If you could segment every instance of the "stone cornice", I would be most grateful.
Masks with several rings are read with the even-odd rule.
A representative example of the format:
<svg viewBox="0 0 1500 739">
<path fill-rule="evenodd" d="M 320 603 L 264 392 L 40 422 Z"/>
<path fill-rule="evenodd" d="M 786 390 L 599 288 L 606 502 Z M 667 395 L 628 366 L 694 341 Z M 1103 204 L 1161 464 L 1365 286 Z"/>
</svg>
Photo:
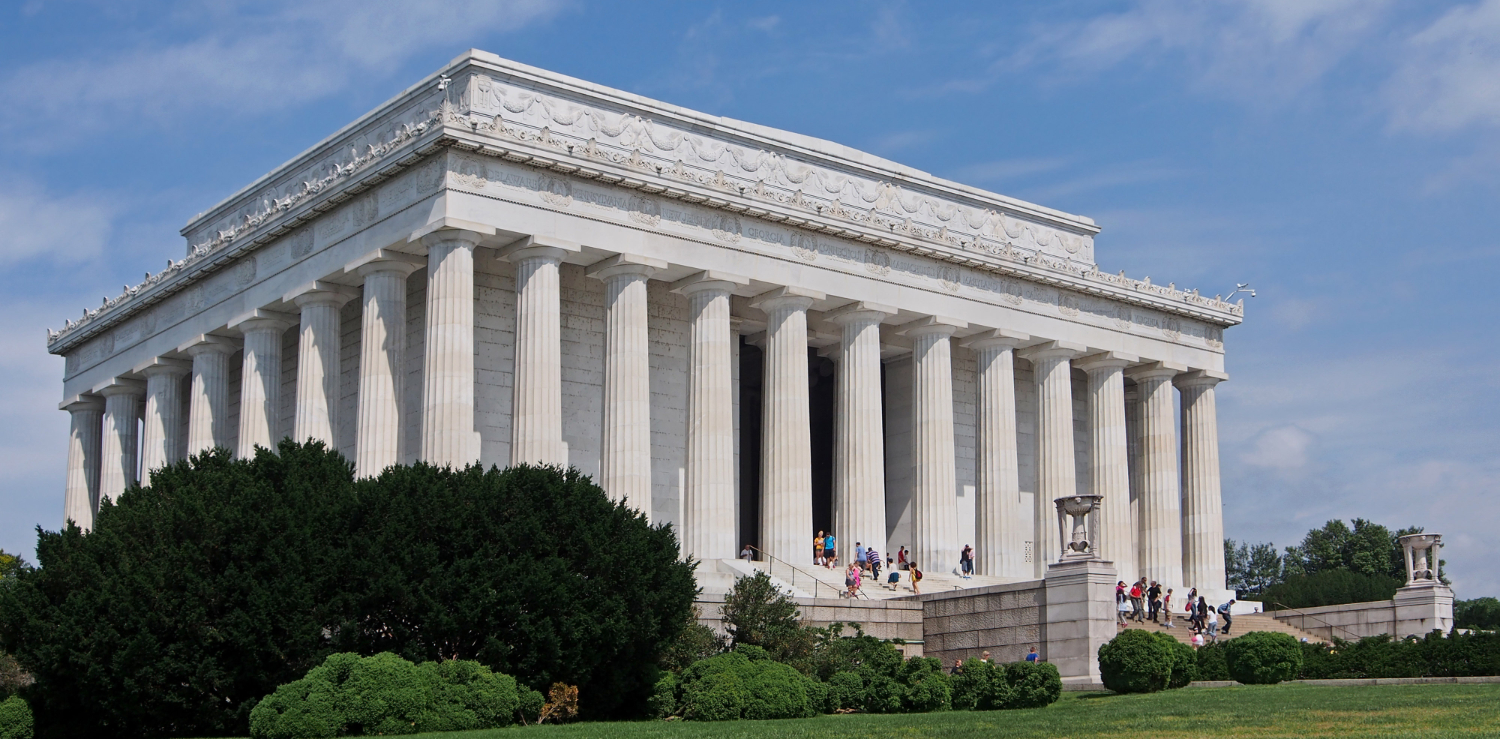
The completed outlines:
<svg viewBox="0 0 1500 739">
<path fill-rule="evenodd" d="M 187 255 L 141 283 L 48 335 L 48 351 L 61 355 L 97 334 L 406 169 L 441 148 L 450 146 L 843 238 L 847 238 L 1229 326 L 1242 321 L 1243 305 L 1099 271 L 1094 267 L 1092 236 L 1099 231 L 1091 220 L 949 182 L 832 143 L 691 111 L 472 51 L 189 222 L 182 232 L 189 244 Z"/>
</svg>

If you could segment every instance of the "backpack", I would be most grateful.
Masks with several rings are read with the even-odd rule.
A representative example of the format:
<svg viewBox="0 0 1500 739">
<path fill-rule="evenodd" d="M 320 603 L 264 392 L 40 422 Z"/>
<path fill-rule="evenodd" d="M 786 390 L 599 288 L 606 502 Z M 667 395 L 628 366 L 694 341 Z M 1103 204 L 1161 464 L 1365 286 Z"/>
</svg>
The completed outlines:
<svg viewBox="0 0 1500 739">
<path fill-rule="evenodd" d="M 916 568 L 912 568 L 912 579 L 914 582 L 918 582 L 923 579 L 923 575 L 921 571 Z"/>
<path fill-rule="evenodd" d="M 1217 610 L 1219 614 L 1229 614 L 1231 607 L 1229 603 L 1225 603 L 1220 605 Z"/>
</svg>

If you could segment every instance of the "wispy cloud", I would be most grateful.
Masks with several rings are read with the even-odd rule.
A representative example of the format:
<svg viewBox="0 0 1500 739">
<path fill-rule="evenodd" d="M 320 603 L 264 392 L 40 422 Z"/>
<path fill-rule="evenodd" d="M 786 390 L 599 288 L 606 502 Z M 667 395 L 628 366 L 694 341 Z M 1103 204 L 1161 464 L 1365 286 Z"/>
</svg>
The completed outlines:
<svg viewBox="0 0 1500 739">
<path fill-rule="evenodd" d="M 78 193 L 62 195 L 50 192 L 39 184 L 18 178 L 0 177 L 0 235 L 0 267 L 6 267 L 29 261 L 44 260 L 64 265 L 99 256 L 110 237 L 118 206 L 107 199 Z"/>
<path fill-rule="evenodd" d="M 514 31 L 556 14 L 565 4 L 563 0 L 411 0 L 404 2 L 364 2 L 349 0 L 309 3 L 286 1 L 232 5 L 217 12 L 182 12 L 188 19 L 173 42 L 61 55 L 14 69 L 0 80 L 0 127 L 24 131 L 29 139 L 60 139 L 68 135 L 126 123 L 162 126 L 211 116 L 257 114 L 291 108 L 339 91 L 360 75 L 389 72 L 415 54 L 436 47 L 455 47 L 484 33 Z"/>
<path fill-rule="evenodd" d="M 1476 126 L 1491 127 L 1500 126 L 1500 0 L 1484 0 L 1478 3 L 1453 8 L 1424 29 L 1409 38 L 1400 50 L 1399 63 L 1385 90 L 1385 99 L 1391 111 L 1394 128 L 1424 132 L 1448 132 Z"/>
</svg>

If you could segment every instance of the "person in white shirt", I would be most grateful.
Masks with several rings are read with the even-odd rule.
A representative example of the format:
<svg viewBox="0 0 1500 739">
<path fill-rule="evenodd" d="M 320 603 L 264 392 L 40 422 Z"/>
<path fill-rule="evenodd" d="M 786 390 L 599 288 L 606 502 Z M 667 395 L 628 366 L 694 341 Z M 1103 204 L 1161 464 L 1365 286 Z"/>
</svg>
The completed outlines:
<svg viewBox="0 0 1500 739">
<path fill-rule="evenodd" d="M 1216 609 L 1209 609 L 1207 616 L 1207 633 L 1210 640 L 1216 642 L 1218 635 L 1218 614 Z"/>
</svg>

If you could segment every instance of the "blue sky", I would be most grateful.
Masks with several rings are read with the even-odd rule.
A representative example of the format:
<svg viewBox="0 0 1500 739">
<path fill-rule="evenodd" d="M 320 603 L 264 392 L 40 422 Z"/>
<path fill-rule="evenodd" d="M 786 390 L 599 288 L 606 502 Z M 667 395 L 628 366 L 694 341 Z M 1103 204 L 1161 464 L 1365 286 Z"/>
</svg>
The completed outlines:
<svg viewBox="0 0 1500 739">
<path fill-rule="evenodd" d="M 1219 294 L 1248 281 L 1258 289 L 1243 325 L 1226 332 L 1230 381 L 1219 388 L 1226 529 L 1231 537 L 1288 544 L 1329 518 L 1365 518 L 1441 531 L 1459 597 L 1500 594 L 1495 531 L 1500 530 L 1500 330 L 1500 238 L 1491 224 L 1500 194 L 1500 0 L 1412 3 L 1354 0 L 1051 3 L 428 1 L 91 2 L 84 0 L 30 0 L 0 5 L 0 388 L 0 548 L 32 555 L 35 524 L 55 528 L 61 516 L 67 418 L 58 409 L 62 360 L 45 354 L 44 332 L 184 253 L 177 230 L 190 218 L 471 47 L 696 109 L 838 141 L 953 179 L 1095 218 L 1104 230 L 1096 242 L 1100 267 Z"/>
</svg>

